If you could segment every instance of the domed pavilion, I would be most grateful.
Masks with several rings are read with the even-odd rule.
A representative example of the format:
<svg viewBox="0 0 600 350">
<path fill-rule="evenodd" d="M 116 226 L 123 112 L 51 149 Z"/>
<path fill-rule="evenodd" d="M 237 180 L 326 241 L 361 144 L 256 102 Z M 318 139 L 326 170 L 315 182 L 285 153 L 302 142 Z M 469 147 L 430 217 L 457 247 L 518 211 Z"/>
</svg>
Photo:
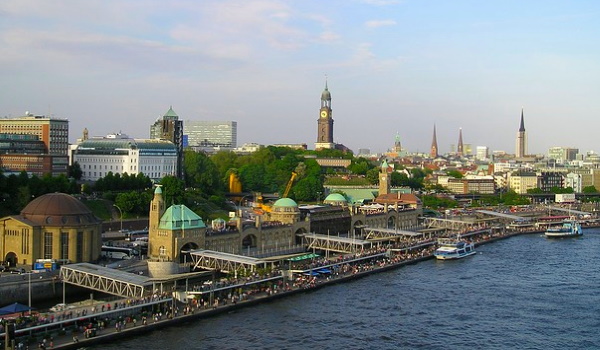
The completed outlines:
<svg viewBox="0 0 600 350">
<path fill-rule="evenodd" d="M 49 193 L 32 200 L 19 214 L 2 218 L 3 224 L 0 228 L 0 237 L 3 243 L 0 247 L 0 257 L 12 266 L 18 264 L 31 265 L 39 259 L 49 259 L 66 261 L 74 263 L 95 261 L 100 257 L 102 241 L 101 239 L 102 223 L 82 202 L 70 195 L 62 193 Z"/>
</svg>

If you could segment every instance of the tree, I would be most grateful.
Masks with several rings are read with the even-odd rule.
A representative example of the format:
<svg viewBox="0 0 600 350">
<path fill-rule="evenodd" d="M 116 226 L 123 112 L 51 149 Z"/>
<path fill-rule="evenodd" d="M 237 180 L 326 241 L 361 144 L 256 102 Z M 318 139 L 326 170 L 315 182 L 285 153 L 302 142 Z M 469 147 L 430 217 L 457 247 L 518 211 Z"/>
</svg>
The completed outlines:
<svg viewBox="0 0 600 350">
<path fill-rule="evenodd" d="M 162 179 L 160 183 L 163 187 L 162 192 L 163 192 L 163 196 L 167 205 L 174 204 L 179 204 L 184 203 L 185 185 L 184 181 L 177 178 L 173 176 L 167 176 Z"/>
<path fill-rule="evenodd" d="M 234 152 L 228 151 L 220 151 L 209 158 L 215 165 L 220 175 L 221 174 L 226 174 L 229 169 L 236 168 L 239 166 L 238 161 L 238 156 Z"/>
<path fill-rule="evenodd" d="M 464 177 L 462 173 L 460 171 L 456 170 L 449 170 L 445 172 L 447 175 L 452 177 L 455 178 L 460 179 Z"/>
<path fill-rule="evenodd" d="M 379 168 L 373 168 L 369 170 L 368 170 L 366 174 L 366 177 L 370 184 L 377 184 L 379 181 Z"/>
<path fill-rule="evenodd" d="M 591 193 L 598 193 L 598 191 L 595 186 L 587 186 L 582 189 L 582 193 L 590 194 Z"/>
<path fill-rule="evenodd" d="M 68 177 L 70 177 L 76 180 L 80 180 L 82 176 L 82 171 L 79 163 L 78 162 L 74 162 L 72 165 L 68 166 Z"/>
<path fill-rule="evenodd" d="M 186 150 L 184 154 L 184 164 L 185 184 L 189 187 L 199 188 L 203 194 L 204 193 L 208 195 L 221 193 L 223 192 L 224 184 L 217 168 L 210 158 L 204 154 L 190 150 Z"/>
</svg>

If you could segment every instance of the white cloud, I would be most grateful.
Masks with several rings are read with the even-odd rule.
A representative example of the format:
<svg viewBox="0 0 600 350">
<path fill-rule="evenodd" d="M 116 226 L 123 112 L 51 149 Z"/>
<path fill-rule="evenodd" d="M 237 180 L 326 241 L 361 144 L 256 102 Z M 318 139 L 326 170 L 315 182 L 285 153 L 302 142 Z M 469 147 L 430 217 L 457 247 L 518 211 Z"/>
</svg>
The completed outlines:
<svg viewBox="0 0 600 350">
<path fill-rule="evenodd" d="M 373 20 L 365 22 L 365 26 L 368 28 L 376 28 L 386 26 L 393 26 L 397 24 L 397 22 L 393 20 Z"/>
</svg>

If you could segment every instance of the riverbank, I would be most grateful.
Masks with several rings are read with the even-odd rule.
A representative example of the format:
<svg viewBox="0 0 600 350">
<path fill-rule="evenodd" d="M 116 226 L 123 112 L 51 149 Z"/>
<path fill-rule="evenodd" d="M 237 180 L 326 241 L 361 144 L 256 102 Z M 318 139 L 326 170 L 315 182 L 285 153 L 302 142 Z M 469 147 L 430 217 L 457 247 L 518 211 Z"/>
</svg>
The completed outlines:
<svg viewBox="0 0 600 350">
<path fill-rule="evenodd" d="M 186 314 L 175 313 L 169 317 L 163 315 L 159 318 L 152 317 L 145 325 L 139 320 L 135 322 L 123 322 L 123 328 L 117 330 L 113 327 L 106 327 L 102 329 L 96 329 L 93 337 L 87 338 L 77 335 L 78 342 L 74 342 L 73 334 L 66 334 L 54 336 L 52 345 L 57 349 L 76 349 L 101 343 L 118 341 L 120 339 L 136 336 L 162 328 L 212 317 L 220 314 L 233 312 L 240 309 L 256 305 L 260 303 L 269 302 L 302 293 L 314 291 L 325 287 L 358 279 L 378 273 L 414 264 L 433 258 L 433 254 L 429 253 L 406 260 L 387 263 L 373 264 L 371 268 L 359 269 L 351 273 L 336 277 L 326 278 L 319 280 L 312 284 L 287 290 L 281 290 L 276 292 L 255 294 L 245 300 L 229 304 L 200 308 L 192 308 Z M 540 233 L 540 231 L 530 231 L 526 232 L 512 232 L 497 236 L 492 236 L 477 242 L 476 245 L 481 245 L 523 234 Z M 46 348 L 50 348 L 48 343 Z"/>
</svg>

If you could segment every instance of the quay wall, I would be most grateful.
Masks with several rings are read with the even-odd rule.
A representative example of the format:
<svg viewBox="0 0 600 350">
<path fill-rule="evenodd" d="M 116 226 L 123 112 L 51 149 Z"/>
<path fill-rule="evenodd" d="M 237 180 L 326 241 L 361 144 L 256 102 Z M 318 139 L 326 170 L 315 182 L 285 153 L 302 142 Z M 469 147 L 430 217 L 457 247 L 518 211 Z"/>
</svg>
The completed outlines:
<svg viewBox="0 0 600 350">
<path fill-rule="evenodd" d="M 77 343 L 69 343 L 61 344 L 57 342 L 54 347 L 56 349 L 79 349 L 87 345 L 93 345 L 126 338 L 133 336 L 147 333 L 147 332 L 188 322 L 198 319 L 209 318 L 219 314 L 228 313 L 240 309 L 276 300 L 294 295 L 315 291 L 325 287 L 358 279 L 374 274 L 398 268 L 403 266 L 415 264 L 433 258 L 430 254 L 416 259 L 383 266 L 334 279 L 321 281 L 313 287 L 305 289 L 300 288 L 281 292 L 267 296 L 259 296 L 252 299 L 234 304 L 229 304 L 221 306 L 215 309 L 209 309 L 203 310 L 190 314 L 178 316 L 172 319 L 163 320 L 143 326 L 125 329 L 120 332 L 114 332 L 97 336 L 92 338 L 82 339 Z"/>
</svg>

